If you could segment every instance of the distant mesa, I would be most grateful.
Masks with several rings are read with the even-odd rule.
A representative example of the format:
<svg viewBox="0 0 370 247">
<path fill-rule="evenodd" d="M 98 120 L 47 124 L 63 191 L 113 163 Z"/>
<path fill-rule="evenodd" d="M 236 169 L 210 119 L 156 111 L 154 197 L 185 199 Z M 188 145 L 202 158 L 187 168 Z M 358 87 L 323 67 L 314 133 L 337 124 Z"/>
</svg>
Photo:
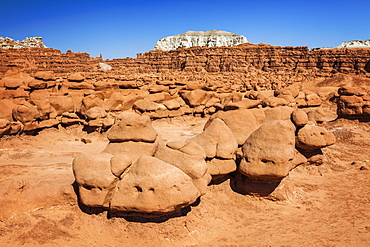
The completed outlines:
<svg viewBox="0 0 370 247">
<path fill-rule="evenodd" d="M 213 47 L 227 46 L 230 47 L 244 43 L 248 42 L 245 36 L 232 33 L 225 31 L 213 30 L 209 31 L 188 31 L 183 34 L 165 37 L 160 40 L 158 40 L 154 49 L 168 51 L 177 49 L 181 47 L 187 48 L 196 46 Z"/>
<path fill-rule="evenodd" d="M 359 40 L 355 40 L 353 41 L 349 41 L 341 43 L 337 48 L 370 48 L 370 40 L 364 40 L 366 41 Z"/>
<path fill-rule="evenodd" d="M 47 48 L 42 41 L 42 37 L 28 37 L 26 38 L 22 41 L 17 41 L 12 39 L 8 37 L 0 37 L 0 49 L 4 49 L 15 48 L 17 49 L 22 48 L 34 47 L 43 48 Z"/>
</svg>

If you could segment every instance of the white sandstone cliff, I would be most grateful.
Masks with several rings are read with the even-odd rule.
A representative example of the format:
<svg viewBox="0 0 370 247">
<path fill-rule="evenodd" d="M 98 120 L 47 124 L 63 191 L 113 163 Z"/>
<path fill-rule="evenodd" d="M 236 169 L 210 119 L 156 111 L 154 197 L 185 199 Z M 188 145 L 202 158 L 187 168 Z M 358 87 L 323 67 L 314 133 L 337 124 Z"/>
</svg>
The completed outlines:
<svg viewBox="0 0 370 247">
<path fill-rule="evenodd" d="M 47 48 L 42 41 L 42 37 L 28 37 L 22 41 L 17 41 L 7 37 L 0 37 L 0 49 L 19 48 L 34 47 L 43 48 Z"/>
<path fill-rule="evenodd" d="M 370 48 L 370 40 L 364 40 L 366 41 L 359 40 L 355 40 L 353 41 L 349 41 L 341 43 L 337 48 Z"/>
<path fill-rule="evenodd" d="M 160 40 L 158 40 L 155 46 L 155 49 L 159 49 L 165 51 L 174 50 L 178 48 L 183 47 L 187 48 L 197 46 L 216 47 L 223 46 L 233 46 L 248 42 L 245 36 L 232 33 L 224 31 L 214 30 L 209 31 L 187 31 L 186 33 L 167 37 L 165 37 Z"/>
</svg>

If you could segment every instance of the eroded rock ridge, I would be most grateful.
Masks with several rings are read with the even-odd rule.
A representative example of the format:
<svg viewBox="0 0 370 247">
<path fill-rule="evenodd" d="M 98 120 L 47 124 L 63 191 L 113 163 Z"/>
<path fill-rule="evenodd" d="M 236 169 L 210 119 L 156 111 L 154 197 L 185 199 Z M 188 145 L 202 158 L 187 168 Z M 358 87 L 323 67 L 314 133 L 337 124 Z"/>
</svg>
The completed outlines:
<svg viewBox="0 0 370 247">
<path fill-rule="evenodd" d="M 245 36 L 232 33 L 224 31 L 214 30 L 209 31 L 188 31 L 183 34 L 165 37 L 160 40 L 158 40 L 154 48 L 165 51 L 174 50 L 184 46 L 186 48 L 198 46 L 207 47 L 214 47 L 227 46 L 231 47 L 243 43 L 247 43 L 247 39 Z"/>
<path fill-rule="evenodd" d="M 17 49 L 31 47 L 46 48 L 42 40 L 42 37 L 28 37 L 26 38 L 22 41 L 17 41 L 12 39 L 8 37 L 0 37 L 0 49 L 6 49 L 13 48 Z"/>
</svg>

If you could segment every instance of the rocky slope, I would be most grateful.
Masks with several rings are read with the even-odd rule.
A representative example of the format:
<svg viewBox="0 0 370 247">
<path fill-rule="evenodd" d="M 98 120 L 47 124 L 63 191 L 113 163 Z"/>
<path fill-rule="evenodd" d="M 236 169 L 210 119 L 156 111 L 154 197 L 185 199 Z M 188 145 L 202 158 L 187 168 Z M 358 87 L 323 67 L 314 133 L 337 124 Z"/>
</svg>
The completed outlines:
<svg viewBox="0 0 370 247">
<path fill-rule="evenodd" d="M 247 42 L 247 38 L 245 36 L 232 33 L 224 31 L 214 30 L 209 31 L 187 31 L 186 33 L 167 37 L 165 37 L 158 41 L 155 46 L 155 49 L 163 50 L 165 51 L 174 50 L 183 47 L 187 48 L 197 46 L 213 47 L 228 46 L 233 46 Z"/>
<path fill-rule="evenodd" d="M 14 48 L 18 49 L 20 48 L 35 47 L 42 48 L 46 48 L 46 47 L 42 41 L 42 37 L 28 37 L 22 41 L 17 41 L 12 39 L 8 37 L 0 37 L 0 49 L 5 49 Z"/>
<path fill-rule="evenodd" d="M 364 40 L 366 41 L 359 40 L 355 40 L 353 41 L 349 41 L 341 43 L 338 47 L 339 48 L 370 48 L 370 40 Z"/>
</svg>

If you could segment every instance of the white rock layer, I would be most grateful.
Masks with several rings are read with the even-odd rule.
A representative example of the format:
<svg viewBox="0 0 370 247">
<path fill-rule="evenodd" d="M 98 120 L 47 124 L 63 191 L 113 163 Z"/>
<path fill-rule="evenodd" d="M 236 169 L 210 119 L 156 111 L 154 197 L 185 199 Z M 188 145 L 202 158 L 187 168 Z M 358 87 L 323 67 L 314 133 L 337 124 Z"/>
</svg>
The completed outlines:
<svg viewBox="0 0 370 247">
<path fill-rule="evenodd" d="M 370 40 L 364 40 L 366 41 L 359 40 L 355 40 L 353 41 L 349 41 L 341 43 L 337 48 L 370 48 Z"/>
<path fill-rule="evenodd" d="M 10 38 L 6 37 L 0 37 L 0 49 L 2 49 L 17 48 L 15 49 L 30 47 L 47 48 L 42 41 L 42 37 L 28 37 L 22 41 L 16 41 Z"/>
<path fill-rule="evenodd" d="M 166 51 L 173 50 L 183 47 L 187 48 L 197 46 L 215 47 L 224 46 L 233 46 L 248 42 L 245 36 L 232 33 L 224 31 L 214 30 L 209 31 L 187 31 L 186 33 L 167 37 L 165 37 L 160 40 L 158 40 L 154 48 Z"/>
</svg>

